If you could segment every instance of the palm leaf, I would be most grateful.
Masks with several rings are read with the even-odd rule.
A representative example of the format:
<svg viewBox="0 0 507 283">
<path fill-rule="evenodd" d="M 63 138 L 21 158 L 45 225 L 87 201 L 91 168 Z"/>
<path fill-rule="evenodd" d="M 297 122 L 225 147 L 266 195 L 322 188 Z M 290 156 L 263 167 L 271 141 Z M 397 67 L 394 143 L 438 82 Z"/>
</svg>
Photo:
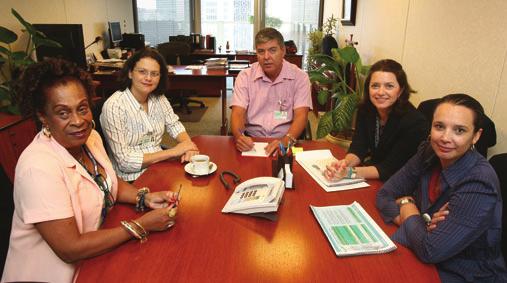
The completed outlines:
<svg viewBox="0 0 507 283">
<path fill-rule="evenodd" d="M 326 112 L 320 119 L 318 124 L 317 133 L 317 138 L 319 139 L 324 137 L 332 131 L 334 127 L 333 124 L 333 116 L 332 112 Z"/>
<path fill-rule="evenodd" d="M 333 131 L 340 132 L 346 129 L 350 129 L 351 127 L 352 118 L 353 114 L 356 109 L 358 103 L 358 99 L 357 95 L 350 95 L 346 96 L 343 96 L 341 100 L 331 112 L 334 126 Z"/>
<path fill-rule="evenodd" d="M 16 41 L 18 37 L 17 34 L 10 30 L 4 27 L 0 26 L 0 42 L 7 44 L 10 44 Z"/>
</svg>

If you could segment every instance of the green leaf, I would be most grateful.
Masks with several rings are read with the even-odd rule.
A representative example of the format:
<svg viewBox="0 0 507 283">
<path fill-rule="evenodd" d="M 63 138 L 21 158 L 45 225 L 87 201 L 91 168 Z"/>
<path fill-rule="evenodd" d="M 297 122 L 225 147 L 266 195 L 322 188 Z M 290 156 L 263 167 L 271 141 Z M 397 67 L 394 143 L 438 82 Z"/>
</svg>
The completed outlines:
<svg viewBox="0 0 507 283">
<path fill-rule="evenodd" d="M 332 112 L 326 112 L 320 119 L 318 124 L 317 133 L 317 138 L 319 139 L 324 137 L 328 134 L 333 130 L 333 121 Z"/>
<path fill-rule="evenodd" d="M 27 54 L 23 51 L 15 51 L 17 52 L 13 52 L 11 55 L 14 61 L 15 60 L 22 60 L 26 58 L 27 56 Z"/>
<path fill-rule="evenodd" d="M 0 26 L 0 42 L 7 44 L 10 44 L 16 41 L 18 37 L 17 34 L 10 30 L 2 26 Z"/>
<path fill-rule="evenodd" d="M 329 95 L 327 90 L 322 89 L 318 91 L 317 96 L 317 100 L 320 105 L 326 105 L 326 104 L 328 100 Z"/>
<path fill-rule="evenodd" d="M 22 16 L 14 9 L 11 9 L 11 12 L 25 28 L 27 32 L 31 35 L 33 35 L 35 32 L 35 30 L 31 24 L 24 20 Z"/>
<path fill-rule="evenodd" d="M 18 106 L 16 105 L 11 104 L 6 107 L 7 112 L 12 113 L 10 114 L 20 115 L 21 113 Z"/>
<path fill-rule="evenodd" d="M 360 57 L 357 51 L 354 47 L 353 47 L 348 46 L 337 50 L 339 54 L 347 63 L 353 63 L 355 64 L 359 59 L 360 61 Z"/>
<path fill-rule="evenodd" d="M 356 95 L 349 95 L 343 97 L 332 112 L 331 110 L 333 123 L 334 126 L 333 131 L 340 132 L 346 129 L 350 129 L 351 127 L 352 118 L 353 114 L 356 109 L 358 103 L 358 99 Z"/>
<path fill-rule="evenodd" d="M 38 36 L 34 36 L 33 39 L 33 40 L 35 47 L 43 46 L 52 47 L 57 47 L 61 48 L 62 46 L 61 44 L 53 40 L 49 39 L 45 37 Z"/>
<path fill-rule="evenodd" d="M 0 46 L 0 53 L 4 54 L 8 56 L 11 54 L 11 51 L 8 49 L 2 46 Z"/>
</svg>

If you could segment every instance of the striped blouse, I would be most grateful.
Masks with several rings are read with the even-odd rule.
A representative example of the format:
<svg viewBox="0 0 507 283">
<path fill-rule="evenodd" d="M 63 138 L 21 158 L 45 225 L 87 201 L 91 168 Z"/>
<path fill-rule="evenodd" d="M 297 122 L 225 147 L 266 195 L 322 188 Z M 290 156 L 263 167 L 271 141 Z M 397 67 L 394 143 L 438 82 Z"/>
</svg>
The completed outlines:
<svg viewBox="0 0 507 283">
<path fill-rule="evenodd" d="M 104 103 L 100 117 L 101 126 L 107 143 L 108 149 L 113 166 L 118 176 L 127 181 L 132 181 L 138 178 L 145 170 L 141 168 L 144 154 L 156 152 L 161 150 L 161 142 L 165 129 L 174 139 L 185 130 L 178 117 L 174 112 L 167 98 L 163 95 L 159 96 L 151 95 L 148 98 L 148 113 L 144 111 L 142 106 L 135 98 L 128 88 L 123 91 L 117 91 Z"/>
</svg>

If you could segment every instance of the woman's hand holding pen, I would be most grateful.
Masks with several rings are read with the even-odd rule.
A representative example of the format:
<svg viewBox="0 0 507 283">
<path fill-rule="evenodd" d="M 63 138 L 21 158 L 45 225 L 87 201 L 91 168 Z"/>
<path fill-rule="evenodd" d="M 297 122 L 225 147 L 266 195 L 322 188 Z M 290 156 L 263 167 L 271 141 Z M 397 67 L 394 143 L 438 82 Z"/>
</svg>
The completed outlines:
<svg viewBox="0 0 507 283">
<path fill-rule="evenodd" d="M 169 228 L 174 225 L 174 217 L 169 217 L 170 211 L 175 208 L 175 204 L 170 204 L 169 206 L 164 208 L 160 208 L 149 211 L 142 216 L 135 220 L 147 231 L 163 231 Z"/>
<path fill-rule="evenodd" d="M 165 208 L 169 206 L 171 204 L 177 203 L 179 193 L 174 192 L 170 191 L 162 191 L 158 192 L 155 192 L 146 194 L 145 199 L 145 205 L 150 208 L 152 209 Z"/>
<path fill-rule="evenodd" d="M 346 160 L 342 158 L 342 160 L 335 161 L 328 165 L 327 165 L 325 170 L 323 173 L 326 179 L 330 181 L 337 181 L 342 179 L 348 175 L 347 169 L 348 165 Z"/>
</svg>

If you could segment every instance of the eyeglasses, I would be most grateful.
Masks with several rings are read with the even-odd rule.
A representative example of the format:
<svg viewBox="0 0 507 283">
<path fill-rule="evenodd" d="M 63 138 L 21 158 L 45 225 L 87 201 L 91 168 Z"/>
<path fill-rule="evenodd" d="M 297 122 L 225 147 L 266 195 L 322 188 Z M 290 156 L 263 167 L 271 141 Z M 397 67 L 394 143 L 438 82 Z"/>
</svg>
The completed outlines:
<svg viewBox="0 0 507 283">
<path fill-rule="evenodd" d="M 112 195 L 108 184 L 103 175 L 99 173 L 99 174 L 95 175 L 93 179 L 100 189 L 104 194 L 104 206 L 101 213 L 102 221 L 106 216 L 108 211 L 114 204 L 114 199 L 113 195 Z"/>
<path fill-rule="evenodd" d="M 160 72 L 156 71 L 149 71 L 145 69 L 134 69 L 134 71 L 135 71 L 141 75 L 145 77 L 149 77 L 148 76 L 155 78 L 158 78 L 160 76 Z"/>
</svg>

